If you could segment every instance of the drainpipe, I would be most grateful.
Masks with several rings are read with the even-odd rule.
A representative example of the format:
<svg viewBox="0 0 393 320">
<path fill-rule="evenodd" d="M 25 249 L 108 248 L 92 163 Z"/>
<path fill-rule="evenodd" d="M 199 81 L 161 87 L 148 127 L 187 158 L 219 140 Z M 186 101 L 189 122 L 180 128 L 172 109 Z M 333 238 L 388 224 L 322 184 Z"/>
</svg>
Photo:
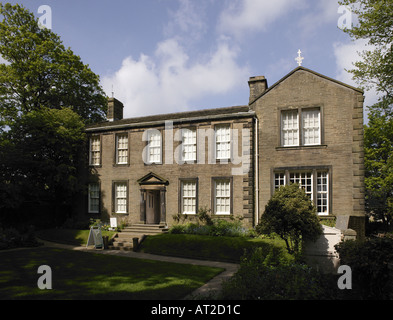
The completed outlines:
<svg viewBox="0 0 393 320">
<path fill-rule="evenodd" d="M 254 138 L 255 144 L 254 148 L 255 158 L 255 170 L 254 175 L 255 195 L 255 207 L 254 205 L 255 211 L 255 215 L 254 219 L 255 223 L 255 227 L 259 222 L 259 165 L 258 144 L 258 119 L 259 118 L 255 117 L 255 130 L 254 135 L 255 133 L 255 140 Z"/>
</svg>

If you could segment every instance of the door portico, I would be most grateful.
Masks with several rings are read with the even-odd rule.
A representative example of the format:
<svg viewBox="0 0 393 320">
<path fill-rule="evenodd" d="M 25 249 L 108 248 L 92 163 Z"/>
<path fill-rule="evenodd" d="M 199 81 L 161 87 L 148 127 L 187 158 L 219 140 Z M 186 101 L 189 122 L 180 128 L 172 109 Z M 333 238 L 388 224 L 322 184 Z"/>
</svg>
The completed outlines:
<svg viewBox="0 0 393 320">
<path fill-rule="evenodd" d="M 166 224 L 166 186 L 170 184 L 167 180 L 151 172 L 138 180 L 140 187 L 141 196 L 140 201 L 140 219 L 141 223 L 150 224 Z"/>
</svg>

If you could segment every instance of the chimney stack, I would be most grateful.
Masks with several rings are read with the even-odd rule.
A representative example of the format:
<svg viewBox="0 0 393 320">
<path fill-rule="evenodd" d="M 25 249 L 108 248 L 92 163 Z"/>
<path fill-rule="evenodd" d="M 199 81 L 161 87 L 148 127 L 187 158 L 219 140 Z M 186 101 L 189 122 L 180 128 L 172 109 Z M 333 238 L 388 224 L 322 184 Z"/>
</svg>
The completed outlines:
<svg viewBox="0 0 393 320">
<path fill-rule="evenodd" d="M 250 92 L 249 103 L 251 103 L 265 91 L 268 89 L 267 81 L 264 76 L 256 76 L 254 77 L 250 77 L 248 84 L 249 84 Z"/>
<path fill-rule="evenodd" d="M 123 105 L 120 101 L 113 97 L 108 99 L 108 103 L 107 120 L 110 121 L 122 120 L 123 118 L 123 110 L 124 106 Z"/>
</svg>

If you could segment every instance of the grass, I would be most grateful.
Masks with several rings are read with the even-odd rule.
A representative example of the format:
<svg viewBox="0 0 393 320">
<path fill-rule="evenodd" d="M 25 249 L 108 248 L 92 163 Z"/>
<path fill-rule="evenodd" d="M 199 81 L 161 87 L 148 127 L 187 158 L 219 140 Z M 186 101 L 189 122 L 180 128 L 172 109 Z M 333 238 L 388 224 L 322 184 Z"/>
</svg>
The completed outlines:
<svg viewBox="0 0 393 320">
<path fill-rule="evenodd" d="M 14 250 L 0 252 L 0 299 L 49 300 L 116 299 L 139 300 L 162 299 L 174 300 L 181 299 L 223 271 L 223 269 L 209 267 L 179 264 L 90 253 L 61 249 L 41 247 L 32 249 Z M 52 290 L 40 290 L 37 286 L 37 281 L 42 275 L 37 273 L 39 265 L 47 265 L 51 267 L 52 273 Z"/>
<path fill-rule="evenodd" d="M 285 243 L 280 239 L 269 239 L 244 237 L 206 236 L 186 234 L 159 234 L 161 235 L 148 236 L 142 244 L 141 250 L 144 252 L 157 254 L 179 256 L 219 261 L 223 261 L 239 263 L 246 250 L 249 251 L 253 248 L 257 247 L 261 247 L 266 250 L 270 250 L 272 246 L 280 248 L 286 252 Z"/>
</svg>

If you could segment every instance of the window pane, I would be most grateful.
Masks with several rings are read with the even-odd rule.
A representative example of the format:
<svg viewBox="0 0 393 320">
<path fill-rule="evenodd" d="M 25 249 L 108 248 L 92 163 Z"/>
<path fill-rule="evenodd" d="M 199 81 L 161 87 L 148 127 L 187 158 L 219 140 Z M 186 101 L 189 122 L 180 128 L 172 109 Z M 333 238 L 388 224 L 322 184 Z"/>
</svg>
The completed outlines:
<svg viewBox="0 0 393 320">
<path fill-rule="evenodd" d="M 230 182 L 229 178 L 224 180 L 216 180 L 215 185 L 215 213 L 218 214 L 230 214 L 230 193 Z"/>
<path fill-rule="evenodd" d="M 276 173 L 275 176 L 275 189 L 279 189 L 280 187 L 285 185 L 285 173 Z"/>
<path fill-rule="evenodd" d="M 285 146 L 294 146 L 299 145 L 298 136 L 299 136 L 298 119 L 298 114 L 297 110 L 293 110 L 295 111 L 283 111 L 282 114 L 281 127 L 282 145 Z"/>
<path fill-rule="evenodd" d="M 182 130 L 182 134 L 183 140 L 182 138 L 183 156 L 183 160 L 186 161 L 195 161 L 196 159 L 196 153 L 197 145 L 196 147 L 197 142 L 196 135 L 196 131 L 194 128 L 193 130 L 189 129 L 184 129 Z"/>
<path fill-rule="evenodd" d="M 182 213 L 185 214 L 196 214 L 196 192 L 197 194 L 196 187 L 196 182 L 194 181 L 189 181 L 185 182 L 182 182 Z"/>
<path fill-rule="evenodd" d="M 117 163 L 121 164 L 125 164 L 128 163 L 128 135 L 119 135 L 121 136 L 117 136 Z"/>
<path fill-rule="evenodd" d="M 290 175 L 290 183 L 295 183 L 300 185 L 300 189 L 301 187 L 309 197 L 311 201 L 312 199 L 313 201 L 313 184 L 312 173 L 310 172 L 291 172 Z"/>
<path fill-rule="evenodd" d="M 302 111 L 303 125 L 303 141 L 304 145 L 311 145 L 320 144 L 320 110 L 314 110 L 304 110 Z"/>
<path fill-rule="evenodd" d="M 328 172 L 317 172 L 317 211 L 319 215 L 325 215 L 329 214 L 328 197 L 329 196 L 328 189 Z"/>
<path fill-rule="evenodd" d="M 100 165 L 100 137 L 98 136 L 96 137 L 92 137 L 90 140 L 90 165 Z"/>
<path fill-rule="evenodd" d="M 89 191 L 88 189 L 89 195 L 88 201 L 89 205 L 89 212 L 92 213 L 98 213 L 99 211 L 99 201 L 100 195 L 99 184 L 89 184 Z"/>
<path fill-rule="evenodd" d="M 224 126 L 217 126 L 216 129 L 216 158 L 219 159 L 229 159 L 230 157 L 230 143 L 231 145 L 230 136 L 230 128 L 229 124 Z"/>
<path fill-rule="evenodd" d="M 125 183 L 116 183 L 115 186 L 115 212 L 118 213 L 126 213 L 127 211 L 127 184 Z"/>
<path fill-rule="evenodd" d="M 149 131 L 149 135 L 148 156 L 148 162 L 151 163 L 161 163 L 161 133 L 156 131 Z"/>
</svg>

